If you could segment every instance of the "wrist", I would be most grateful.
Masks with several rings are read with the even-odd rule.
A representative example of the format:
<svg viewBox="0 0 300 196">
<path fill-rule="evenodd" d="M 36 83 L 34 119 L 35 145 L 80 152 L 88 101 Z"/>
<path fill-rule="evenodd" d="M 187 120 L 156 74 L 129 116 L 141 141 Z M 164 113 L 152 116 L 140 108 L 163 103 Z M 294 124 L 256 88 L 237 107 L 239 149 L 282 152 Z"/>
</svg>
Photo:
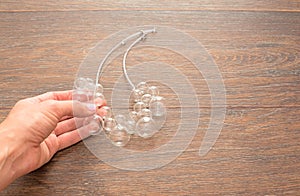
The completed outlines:
<svg viewBox="0 0 300 196">
<path fill-rule="evenodd" d="M 16 139 L 17 138 L 13 131 L 3 128 L 2 129 L 0 125 L 0 145 L 1 143 L 0 150 L 0 190 L 2 190 L 3 189 L 18 177 L 18 172 L 16 167 L 14 167 L 15 163 L 15 161 L 19 156 L 18 151 L 17 151 L 19 147 L 17 142 Z"/>
</svg>

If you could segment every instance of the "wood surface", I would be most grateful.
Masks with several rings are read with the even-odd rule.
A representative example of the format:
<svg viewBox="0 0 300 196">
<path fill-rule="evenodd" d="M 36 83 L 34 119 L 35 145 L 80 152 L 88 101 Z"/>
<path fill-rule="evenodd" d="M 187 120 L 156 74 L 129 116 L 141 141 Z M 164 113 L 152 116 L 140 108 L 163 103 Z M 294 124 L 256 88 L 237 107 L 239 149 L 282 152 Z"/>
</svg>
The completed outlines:
<svg viewBox="0 0 300 196">
<path fill-rule="evenodd" d="M 205 157 L 199 157 L 198 152 L 208 124 L 211 112 L 209 91 L 203 77 L 195 75 L 194 70 L 188 66 L 183 71 L 195 87 L 199 100 L 199 108 L 201 115 L 199 128 L 192 142 L 184 152 L 171 163 L 161 168 L 143 172 L 126 171 L 115 168 L 97 159 L 85 146 L 82 142 L 56 154 L 50 162 L 41 168 L 17 180 L 4 190 L 0 195 L 208 195 L 300 195 L 300 74 L 300 0 L 285 0 L 263 1 L 245 0 L 157 1 L 120 1 L 38 1 L 29 0 L 17 1 L 0 1 L 0 121 L 2 121 L 16 102 L 20 99 L 49 91 L 71 89 L 80 64 L 88 53 L 99 41 L 120 30 L 141 25 L 155 25 L 170 26 L 184 31 L 199 41 L 213 58 L 222 75 L 226 90 L 226 117 L 220 136 L 210 152 Z M 172 130 L 178 121 L 178 114 L 170 113 L 167 129 Z M 139 61 L 143 55 L 137 52 L 130 60 L 131 63 Z M 143 144 L 136 139 L 129 148 Z M 112 77 L 107 75 L 106 80 L 109 84 Z M 168 63 L 176 65 L 180 59 Z M 143 149 L 147 150 L 148 145 L 143 145 Z M 172 108 L 175 112 L 179 106 Z M 159 139 L 163 143 L 167 139 Z"/>
</svg>

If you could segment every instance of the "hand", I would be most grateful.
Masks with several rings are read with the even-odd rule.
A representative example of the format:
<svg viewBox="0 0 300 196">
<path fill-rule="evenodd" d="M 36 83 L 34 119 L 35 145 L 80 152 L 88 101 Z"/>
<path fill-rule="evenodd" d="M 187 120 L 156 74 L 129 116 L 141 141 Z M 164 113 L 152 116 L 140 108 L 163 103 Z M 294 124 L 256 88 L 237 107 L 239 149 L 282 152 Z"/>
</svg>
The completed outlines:
<svg viewBox="0 0 300 196">
<path fill-rule="evenodd" d="M 78 127 L 78 122 L 82 122 L 79 117 L 84 117 L 92 115 L 94 111 L 81 103 L 75 104 L 72 100 L 72 91 L 64 91 L 62 92 L 53 92 L 47 93 L 31 98 L 29 98 L 19 101 L 13 108 L 6 119 L 0 124 L 0 190 L 4 189 L 7 185 L 17 178 L 34 170 L 40 167 L 49 161 L 56 152 L 72 145 L 80 141 L 81 138 L 76 127 L 76 124 Z M 101 103 L 105 106 L 105 100 Z"/>
</svg>

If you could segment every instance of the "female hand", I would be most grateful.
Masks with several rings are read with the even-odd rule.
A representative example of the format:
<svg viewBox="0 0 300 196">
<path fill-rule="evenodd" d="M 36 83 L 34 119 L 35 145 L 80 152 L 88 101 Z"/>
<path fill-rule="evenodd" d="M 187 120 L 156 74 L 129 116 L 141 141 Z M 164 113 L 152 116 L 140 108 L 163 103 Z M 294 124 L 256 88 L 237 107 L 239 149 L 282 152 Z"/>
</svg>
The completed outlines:
<svg viewBox="0 0 300 196">
<path fill-rule="evenodd" d="M 92 115 L 94 112 L 94 108 L 90 108 L 80 103 L 75 104 L 72 100 L 72 91 L 64 91 L 60 92 L 50 92 L 34 97 L 25 99 L 18 102 L 13 108 L 6 119 L 0 124 L 0 190 L 4 189 L 9 184 L 17 178 L 30 172 L 40 167 L 49 161 L 56 152 L 72 145 L 80 141 L 81 139 L 77 128 L 80 117 L 84 117 Z M 101 105 L 105 105 L 104 99 Z"/>
</svg>

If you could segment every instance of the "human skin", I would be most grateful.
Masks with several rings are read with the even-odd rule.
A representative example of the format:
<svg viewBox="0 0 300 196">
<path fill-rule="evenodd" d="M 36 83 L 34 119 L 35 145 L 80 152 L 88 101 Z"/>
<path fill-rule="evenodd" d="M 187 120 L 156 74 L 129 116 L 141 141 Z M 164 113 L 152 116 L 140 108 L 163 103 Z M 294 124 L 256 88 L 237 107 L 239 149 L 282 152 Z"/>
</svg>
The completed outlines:
<svg viewBox="0 0 300 196">
<path fill-rule="evenodd" d="M 64 149 L 78 142 L 82 139 L 78 131 L 78 124 L 82 124 L 84 117 L 94 114 L 94 109 L 83 104 L 72 101 L 72 91 L 61 91 L 59 92 L 50 92 L 34 97 L 21 100 L 16 103 L 5 120 L 0 125 L 0 191 L 2 190 L 17 178 L 37 169 L 49 161 L 57 151 Z M 98 107 L 106 106 L 105 99 Z"/>
</svg>

